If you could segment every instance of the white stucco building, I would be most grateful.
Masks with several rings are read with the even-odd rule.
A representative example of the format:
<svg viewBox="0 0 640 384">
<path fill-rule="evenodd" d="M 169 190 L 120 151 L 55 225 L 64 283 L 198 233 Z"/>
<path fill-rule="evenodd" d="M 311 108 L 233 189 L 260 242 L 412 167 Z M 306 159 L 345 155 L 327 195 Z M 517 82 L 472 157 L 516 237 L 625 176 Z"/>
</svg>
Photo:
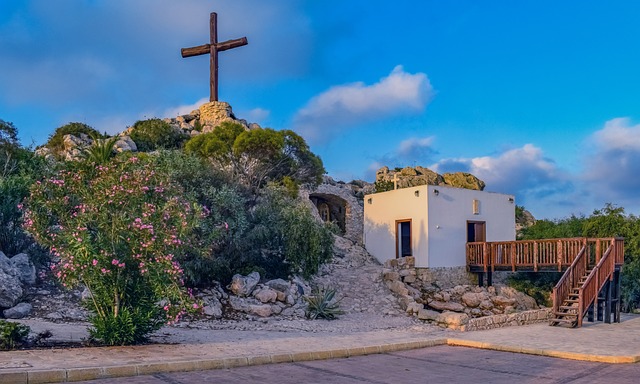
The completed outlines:
<svg viewBox="0 0 640 384">
<path fill-rule="evenodd" d="M 367 250 L 380 262 L 399 257 L 415 256 L 415 267 L 423 268 L 460 267 L 466 265 L 465 244 L 472 241 L 514 241 L 516 236 L 515 223 L 515 204 L 514 197 L 510 195 L 473 190 L 440 186 L 422 185 L 373 194 L 365 196 L 364 207 L 364 243 Z"/>
</svg>

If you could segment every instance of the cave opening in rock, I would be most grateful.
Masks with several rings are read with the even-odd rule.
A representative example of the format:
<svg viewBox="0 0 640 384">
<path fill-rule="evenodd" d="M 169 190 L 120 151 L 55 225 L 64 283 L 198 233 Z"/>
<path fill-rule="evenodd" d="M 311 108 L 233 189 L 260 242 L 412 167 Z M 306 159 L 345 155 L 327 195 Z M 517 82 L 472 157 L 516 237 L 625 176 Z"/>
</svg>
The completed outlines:
<svg viewBox="0 0 640 384">
<path fill-rule="evenodd" d="M 335 223 L 344 235 L 346 231 L 346 223 L 348 215 L 347 202 L 342 198 L 335 195 L 318 193 L 314 193 L 309 196 L 310 199 L 316 207 L 321 218 L 325 222 L 331 222 Z"/>
</svg>

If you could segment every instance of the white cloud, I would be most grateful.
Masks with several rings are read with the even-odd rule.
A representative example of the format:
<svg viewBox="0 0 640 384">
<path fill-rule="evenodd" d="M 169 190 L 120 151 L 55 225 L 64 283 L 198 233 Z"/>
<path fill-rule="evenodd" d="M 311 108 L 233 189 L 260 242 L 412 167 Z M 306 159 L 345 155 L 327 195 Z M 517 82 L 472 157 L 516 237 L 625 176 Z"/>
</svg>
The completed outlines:
<svg viewBox="0 0 640 384">
<path fill-rule="evenodd" d="M 638 206 L 637 198 L 640 187 L 640 134 L 640 124 L 633 125 L 629 118 L 616 118 L 606 122 L 603 128 L 592 135 L 587 142 L 587 154 L 584 159 L 585 167 L 584 178 L 595 194 L 609 202 L 620 204 Z"/>
<path fill-rule="evenodd" d="M 165 109 L 158 117 L 176 117 L 182 115 L 188 114 L 192 111 L 196 110 L 202 105 L 209 102 L 209 98 L 207 96 L 206 98 L 202 98 L 195 102 L 196 103 L 186 105 L 182 105 Z"/>
<path fill-rule="evenodd" d="M 241 117 L 244 118 L 250 122 L 254 122 L 261 123 L 270 116 L 270 111 L 266 109 L 260 108 L 255 108 L 247 112 L 246 117 Z"/>
<path fill-rule="evenodd" d="M 434 91 L 426 74 L 422 73 L 413 74 L 405 72 L 402 66 L 396 66 L 390 74 L 375 84 L 367 85 L 361 82 L 335 86 L 314 97 L 295 115 L 293 123 L 295 129 L 311 142 L 317 142 L 327 138 L 345 128 L 377 119 L 400 115 L 407 113 L 421 113 L 433 96 Z"/>
</svg>

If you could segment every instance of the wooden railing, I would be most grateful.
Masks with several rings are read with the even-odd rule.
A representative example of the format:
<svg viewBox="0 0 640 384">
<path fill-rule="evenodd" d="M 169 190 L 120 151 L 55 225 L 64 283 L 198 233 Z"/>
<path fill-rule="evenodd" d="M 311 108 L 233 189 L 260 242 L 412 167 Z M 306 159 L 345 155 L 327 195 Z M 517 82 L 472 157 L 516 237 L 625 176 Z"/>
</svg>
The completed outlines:
<svg viewBox="0 0 640 384">
<path fill-rule="evenodd" d="M 579 289 L 579 306 L 577 323 L 578 327 L 582 325 L 582 319 L 586 314 L 592 303 L 597 308 L 598 294 L 606 283 L 613 279 L 616 264 L 621 264 L 624 260 L 624 241 L 619 238 L 610 239 L 610 244 L 602 256 L 598 258 L 597 263 L 585 281 Z M 556 298 L 554 295 L 554 311 L 555 307 Z M 560 297 L 556 300 L 562 300 Z M 554 287 L 554 294 L 556 293 Z"/>
<path fill-rule="evenodd" d="M 515 271 L 519 268 L 537 271 L 541 269 L 555 269 L 559 271 L 569 267 L 582 248 L 587 244 L 587 238 L 568 238 L 566 239 L 532 240 L 499 242 L 475 242 L 467 243 L 467 265 L 471 268 L 480 268 L 485 272 L 498 270 L 509 270 Z M 592 239 L 599 242 L 599 239 Z"/>
<path fill-rule="evenodd" d="M 553 307 L 553 313 L 558 312 L 560 306 L 565 298 L 567 298 L 572 289 L 578 285 L 579 280 L 585 273 L 587 269 L 588 259 L 587 245 L 585 244 L 576 257 L 571 265 L 563 275 L 554 288 L 552 293 Z"/>
</svg>

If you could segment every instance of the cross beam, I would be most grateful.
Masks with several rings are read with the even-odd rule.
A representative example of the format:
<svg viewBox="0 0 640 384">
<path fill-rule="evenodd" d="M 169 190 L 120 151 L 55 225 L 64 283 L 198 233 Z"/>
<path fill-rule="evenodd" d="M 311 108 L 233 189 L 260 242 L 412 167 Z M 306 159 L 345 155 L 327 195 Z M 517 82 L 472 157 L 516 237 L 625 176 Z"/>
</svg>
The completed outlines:
<svg viewBox="0 0 640 384">
<path fill-rule="evenodd" d="M 210 101 L 218 101 L 218 52 L 243 46 L 248 44 L 247 38 L 243 37 L 238 39 L 229 40 L 224 42 L 218 43 L 217 38 L 217 15 L 215 12 L 210 14 L 210 43 L 194 47 L 186 48 L 181 48 L 181 54 L 183 58 L 207 54 L 210 54 Z"/>
</svg>

